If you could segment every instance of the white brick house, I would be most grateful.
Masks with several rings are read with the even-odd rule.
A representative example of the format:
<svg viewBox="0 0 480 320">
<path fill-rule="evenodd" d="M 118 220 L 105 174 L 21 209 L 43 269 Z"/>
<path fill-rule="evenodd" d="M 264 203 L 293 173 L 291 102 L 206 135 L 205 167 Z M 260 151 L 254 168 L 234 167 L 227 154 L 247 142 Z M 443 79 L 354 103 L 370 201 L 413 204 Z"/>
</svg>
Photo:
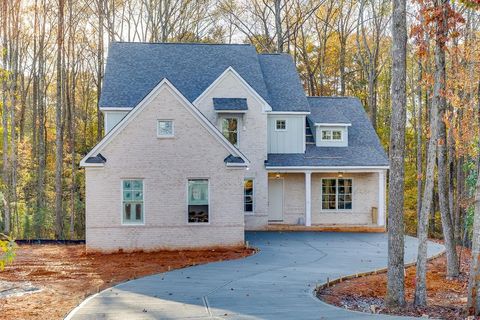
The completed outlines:
<svg viewBox="0 0 480 320">
<path fill-rule="evenodd" d="M 321 225 L 385 226 L 385 173 L 388 168 L 388 160 L 359 101 L 353 98 L 306 97 L 291 57 L 285 54 L 257 54 L 252 46 L 244 45 L 113 43 L 110 47 L 100 105 L 105 121 L 105 137 L 80 161 L 86 172 L 86 239 L 88 248 L 96 250 L 182 248 L 238 245 L 243 243 L 245 230 L 265 229 L 274 225 L 302 225 L 306 227 Z"/>
</svg>

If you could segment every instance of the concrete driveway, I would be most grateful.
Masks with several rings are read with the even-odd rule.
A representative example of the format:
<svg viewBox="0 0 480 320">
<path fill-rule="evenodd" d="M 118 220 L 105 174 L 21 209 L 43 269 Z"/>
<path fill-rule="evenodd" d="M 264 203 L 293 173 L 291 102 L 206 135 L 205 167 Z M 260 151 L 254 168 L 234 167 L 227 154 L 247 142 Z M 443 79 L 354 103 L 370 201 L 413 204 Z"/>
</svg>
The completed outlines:
<svg viewBox="0 0 480 320">
<path fill-rule="evenodd" d="M 106 290 L 86 300 L 67 317 L 71 319 L 266 319 L 361 319 L 382 318 L 391 319 L 396 317 L 380 316 L 352 312 L 325 304 L 313 296 L 314 285 L 336 277 L 385 267 L 387 263 L 387 234 L 328 233 L 306 232 L 287 233 L 273 232 L 248 232 L 245 237 L 251 245 L 260 248 L 260 253 L 245 259 L 207 264 L 146 277 L 121 284 Z M 405 248 L 406 263 L 415 260 L 417 243 L 415 238 L 407 237 Z M 443 246 L 433 243 L 429 243 L 429 256 L 442 252 Z"/>
</svg>

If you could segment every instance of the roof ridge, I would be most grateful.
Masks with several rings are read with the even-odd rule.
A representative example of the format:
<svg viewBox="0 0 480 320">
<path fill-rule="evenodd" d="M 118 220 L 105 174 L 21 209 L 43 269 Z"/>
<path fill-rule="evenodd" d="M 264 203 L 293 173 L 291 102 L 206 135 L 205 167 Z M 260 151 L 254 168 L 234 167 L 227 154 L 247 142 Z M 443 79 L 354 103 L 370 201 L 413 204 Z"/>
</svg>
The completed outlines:
<svg viewBox="0 0 480 320">
<path fill-rule="evenodd" d="M 322 98 L 326 99 L 324 98 L 339 99 L 360 99 L 354 96 L 307 96 L 307 98 Z"/>
<path fill-rule="evenodd" d="M 254 46 L 250 44 L 234 43 L 216 43 L 194 42 L 146 42 L 142 41 L 138 42 L 128 41 L 113 41 L 110 43 L 115 44 L 119 43 L 126 44 L 135 44 L 156 45 L 161 45 L 159 44 L 166 45 L 212 45 L 212 46 L 216 45 L 223 46 Z"/>
</svg>

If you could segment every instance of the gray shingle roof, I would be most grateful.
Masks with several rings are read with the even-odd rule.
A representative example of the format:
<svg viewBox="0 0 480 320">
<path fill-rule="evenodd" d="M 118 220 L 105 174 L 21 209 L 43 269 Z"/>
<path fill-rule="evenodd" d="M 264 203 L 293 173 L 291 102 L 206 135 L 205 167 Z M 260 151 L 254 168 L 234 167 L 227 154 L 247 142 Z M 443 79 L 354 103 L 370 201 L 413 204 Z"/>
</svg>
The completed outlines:
<svg viewBox="0 0 480 320">
<path fill-rule="evenodd" d="M 229 110 L 238 110 L 242 111 L 244 110 L 248 110 L 247 99 L 245 98 L 213 98 L 213 102 L 214 110 L 220 111 Z"/>
<path fill-rule="evenodd" d="M 84 162 L 89 163 L 95 163 L 99 164 L 106 163 L 107 159 L 101 154 L 100 153 L 96 155 L 98 156 L 90 157 Z"/>
<path fill-rule="evenodd" d="M 236 157 L 230 154 L 230 155 L 225 158 L 224 161 L 226 163 L 245 163 L 243 159 L 240 157 Z"/>
<path fill-rule="evenodd" d="M 357 98 L 308 97 L 311 109 L 311 114 L 309 117 L 310 122 L 336 122 L 337 116 L 351 124 L 348 135 L 349 143 L 348 147 L 318 147 L 315 145 L 307 145 L 305 154 L 268 154 L 267 166 L 387 166 L 389 162 L 386 153 L 381 145 L 377 135 L 371 124 L 361 103 Z"/>
<path fill-rule="evenodd" d="M 308 106 L 292 59 L 287 55 L 258 55 L 254 46 L 238 44 L 163 43 L 136 43 L 112 42 L 109 48 L 104 80 L 100 101 L 100 107 L 123 107 L 130 108 L 135 106 L 164 78 L 168 79 L 191 103 L 216 79 L 230 66 L 266 101 L 270 104 L 274 111 L 288 111 L 305 110 Z"/>
<path fill-rule="evenodd" d="M 292 58 L 289 54 L 260 54 L 258 57 L 262 70 L 267 88 L 270 96 L 270 103 L 274 111 L 310 111 L 310 108 L 294 62 Z"/>
</svg>

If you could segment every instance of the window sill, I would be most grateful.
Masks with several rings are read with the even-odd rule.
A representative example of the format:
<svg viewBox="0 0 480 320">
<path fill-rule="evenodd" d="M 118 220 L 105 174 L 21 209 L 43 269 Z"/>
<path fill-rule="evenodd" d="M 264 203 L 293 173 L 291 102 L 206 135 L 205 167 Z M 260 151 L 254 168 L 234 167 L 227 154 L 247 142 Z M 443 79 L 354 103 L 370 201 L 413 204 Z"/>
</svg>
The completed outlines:
<svg viewBox="0 0 480 320">
<path fill-rule="evenodd" d="M 245 212 L 244 210 L 244 215 L 247 216 L 254 216 L 255 214 L 255 212 Z"/>
<path fill-rule="evenodd" d="M 176 137 L 173 135 L 169 136 L 157 136 L 157 139 L 172 139 Z"/>
<path fill-rule="evenodd" d="M 122 222 L 121 225 L 124 226 L 134 226 L 132 227 L 139 226 L 145 226 L 145 223 L 144 222 L 140 223 L 132 222 Z"/>
<path fill-rule="evenodd" d="M 188 225 L 203 226 L 201 225 L 207 226 L 211 224 L 210 222 L 187 222 L 187 226 Z"/>
</svg>

